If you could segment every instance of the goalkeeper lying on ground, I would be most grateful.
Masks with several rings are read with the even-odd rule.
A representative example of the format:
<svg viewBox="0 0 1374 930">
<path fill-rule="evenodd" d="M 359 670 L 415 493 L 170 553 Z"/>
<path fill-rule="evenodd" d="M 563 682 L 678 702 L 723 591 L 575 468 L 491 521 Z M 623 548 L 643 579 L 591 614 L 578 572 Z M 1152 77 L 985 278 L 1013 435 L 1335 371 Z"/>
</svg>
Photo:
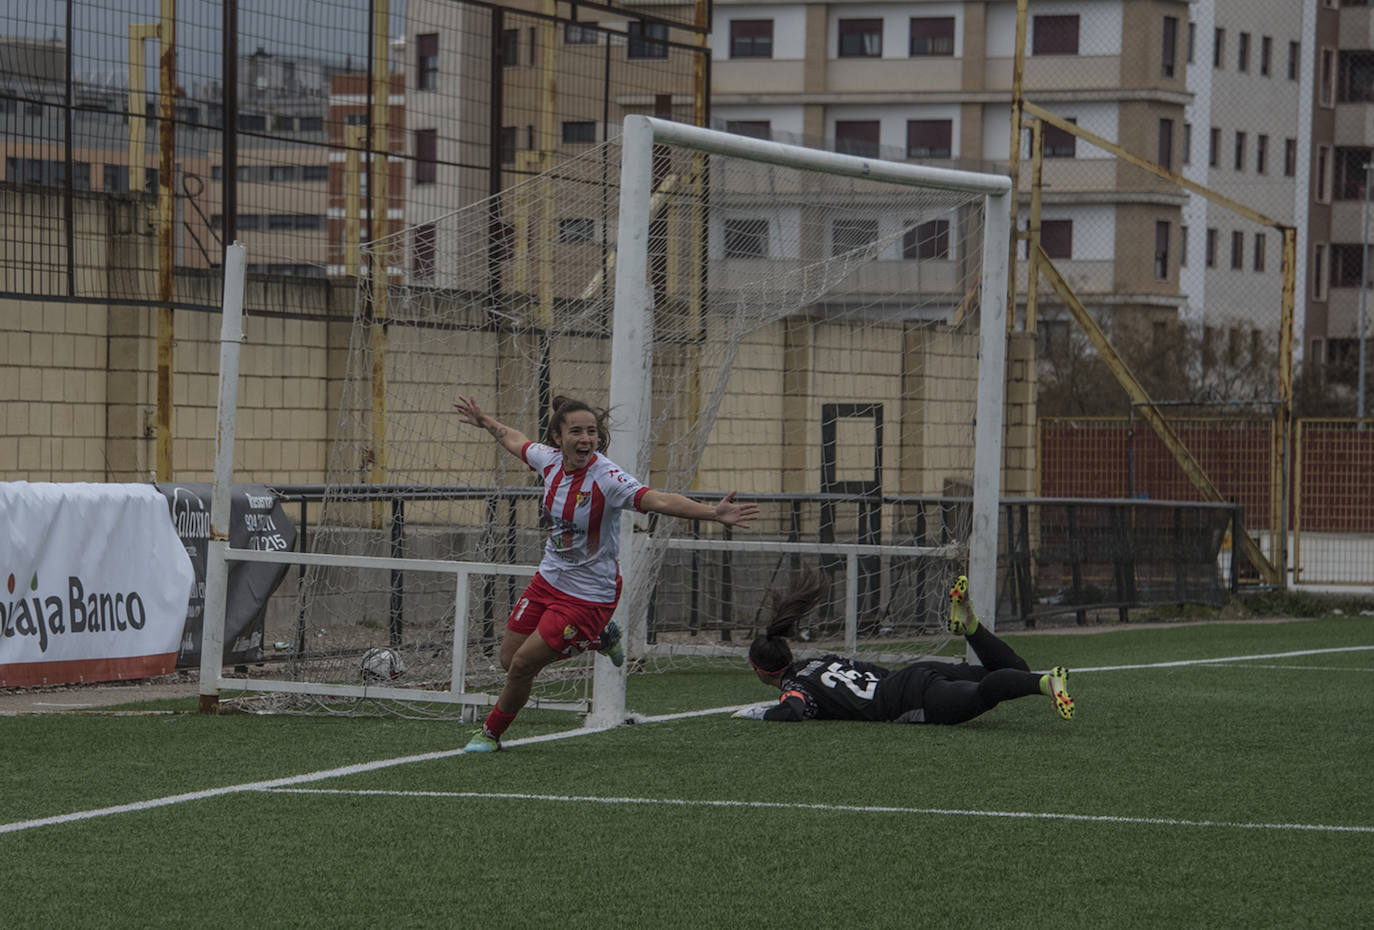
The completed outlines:
<svg viewBox="0 0 1374 930">
<path fill-rule="evenodd" d="M 896 670 L 835 655 L 795 661 L 787 640 L 824 590 L 823 579 L 815 572 L 802 575 L 787 592 L 773 592 L 774 616 L 765 633 L 752 642 L 748 658 L 759 680 L 782 691 L 778 705 L 741 709 L 735 716 L 772 721 L 835 719 L 956 725 L 977 717 L 1003 701 L 1037 694 L 1051 697 L 1057 713 L 1066 720 L 1074 715 L 1074 703 L 1067 691 L 1068 668 L 1057 667 L 1047 674 L 1036 674 L 1012 648 L 979 623 L 968 601 L 967 578 L 961 575 L 951 592 L 950 632 L 965 636 L 982 665 L 926 659 Z"/>
</svg>

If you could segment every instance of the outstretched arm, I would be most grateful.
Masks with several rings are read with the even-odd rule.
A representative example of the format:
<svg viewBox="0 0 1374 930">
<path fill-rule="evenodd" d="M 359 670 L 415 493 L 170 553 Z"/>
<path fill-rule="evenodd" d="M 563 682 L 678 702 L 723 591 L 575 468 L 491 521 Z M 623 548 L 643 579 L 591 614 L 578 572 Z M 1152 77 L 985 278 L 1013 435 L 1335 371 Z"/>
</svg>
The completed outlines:
<svg viewBox="0 0 1374 930">
<path fill-rule="evenodd" d="M 649 489 L 643 496 L 640 502 L 641 510 L 690 519 L 715 521 L 730 526 L 746 527 L 758 514 L 758 505 L 751 503 L 741 503 L 734 500 L 735 492 L 731 492 L 713 506 L 690 499 L 680 494 Z"/>
<path fill-rule="evenodd" d="M 524 447 L 529 441 L 527 437 L 519 431 L 506 426 L 484 413 L 473 397 L 462 397 L 453 404 L 463 422 L 485 429 L 511 454 L 520 457 Z"/>
</svg>

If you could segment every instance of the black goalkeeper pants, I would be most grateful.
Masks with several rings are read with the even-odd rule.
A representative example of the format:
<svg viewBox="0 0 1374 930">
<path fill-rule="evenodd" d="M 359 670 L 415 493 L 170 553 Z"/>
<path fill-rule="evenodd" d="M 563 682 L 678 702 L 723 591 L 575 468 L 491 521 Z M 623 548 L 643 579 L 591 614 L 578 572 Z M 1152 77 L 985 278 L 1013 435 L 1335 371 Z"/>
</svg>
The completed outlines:
<svg viewBox="0 0 1374 930">
<path fill-rule="evenodd" d="M 945 725 L 960 724 L 981 715 L 1003 701 L 1042 693 L 1039 688 L 1040 675 L 1030 671 L 1027 662 L 992 632 L 981 625 L 966 639 L 983 665 L 929 661 L 918 662 L 895 673 L 903 679 L 900 713 L 892 716 L 899 722 L 920 722 Z"/>
</svg>

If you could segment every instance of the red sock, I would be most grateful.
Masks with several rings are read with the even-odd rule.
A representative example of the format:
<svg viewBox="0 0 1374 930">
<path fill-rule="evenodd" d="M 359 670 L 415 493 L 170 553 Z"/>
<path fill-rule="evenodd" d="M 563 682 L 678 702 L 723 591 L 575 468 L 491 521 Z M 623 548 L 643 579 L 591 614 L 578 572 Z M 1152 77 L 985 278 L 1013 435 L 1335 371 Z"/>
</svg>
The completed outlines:
<svg viewBox="0 0 1374 930">
<path fill-rule="evenodd" d="M 515 719 L 518 713 L 505 713 L 494 705 L 484 723 L 484 728 L 489 735 L 499 739 Z"/>
</svg>

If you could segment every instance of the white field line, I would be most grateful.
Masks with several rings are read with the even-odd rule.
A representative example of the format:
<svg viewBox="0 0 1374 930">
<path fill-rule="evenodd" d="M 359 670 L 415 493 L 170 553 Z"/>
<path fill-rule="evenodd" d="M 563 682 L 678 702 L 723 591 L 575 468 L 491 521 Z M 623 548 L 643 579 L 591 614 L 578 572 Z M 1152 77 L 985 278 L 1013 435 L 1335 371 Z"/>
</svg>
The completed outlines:
<svg viewBox="0 0 1374 930">
<path fill-rule="evenodd" d="M 125 813 L 130 813 L 245 792 L 267 791 L 408 764 L 438 760 L 463 754 L 463 749 L 451 749 L 351 765 L 281 778 L 201 790 L 125 804 L 9 823 L 0 825 L 0 835 Z M 1074 673 L 1161 668 L 1373 650 L 1374 646 L 1357 646 L 1280 653 L 1143 664 L 1073 669 Z M 733 712 L 759 702 L 666 715 L 634 717 L 634 723 L 656 723 Z M 507 741 L 502 744 L 509 747 L 558 740 L 602 732 L 607 728 L 584 727 L 577 729 Z M 984 812 L 984 816 L 1019 816 L 1110 821 L 1114 818 L 1080 815 L 1020 814 Z M 1374 828 L 1358 827 L 1312 827 L 1289 826 L 1288 829 L 1320 829 L 1374 832 Z M 1119 819 L 1123 822 L 1158 823 L 1185 823 L 1184 821 Z M 723 804 L 743 804 L 755 802 L 713 802 Z M 592 802 L 607 799 L 584 799 Z M 978 812 L 963 812 L 968 816 Z"/>
<path fill-rule="evenodd" d="M 979 810 L 857 805 L 726 800 L 582 796 L 487 792 L 360 790 L 308 788 L 269 789 L 273 794 L 288 793 L 331 795 L 533 801 L 547 802 L 718 808 L 773 809 L 832 812 L 998 818 L 1198 827 L 1328 832 L 1374 833 L 1374 826 L 1351 826 L 1316 824 L 1254 823 L 1059 813 L 1047 812 Z"/>
<path fill-rule="evenodd" d="M 1374 646 L 1351 646 L 1264 654 L 1221 657 L 1209 659 L 1196 659 L 1151 663 L 1083 668 L 1073 668 L 1071 673 L 1118 671 L 1208 665 L 1222 663 L 1245 662 L 1316 655 L 1344 653 L 1374 650 Z"/>
</svg>

